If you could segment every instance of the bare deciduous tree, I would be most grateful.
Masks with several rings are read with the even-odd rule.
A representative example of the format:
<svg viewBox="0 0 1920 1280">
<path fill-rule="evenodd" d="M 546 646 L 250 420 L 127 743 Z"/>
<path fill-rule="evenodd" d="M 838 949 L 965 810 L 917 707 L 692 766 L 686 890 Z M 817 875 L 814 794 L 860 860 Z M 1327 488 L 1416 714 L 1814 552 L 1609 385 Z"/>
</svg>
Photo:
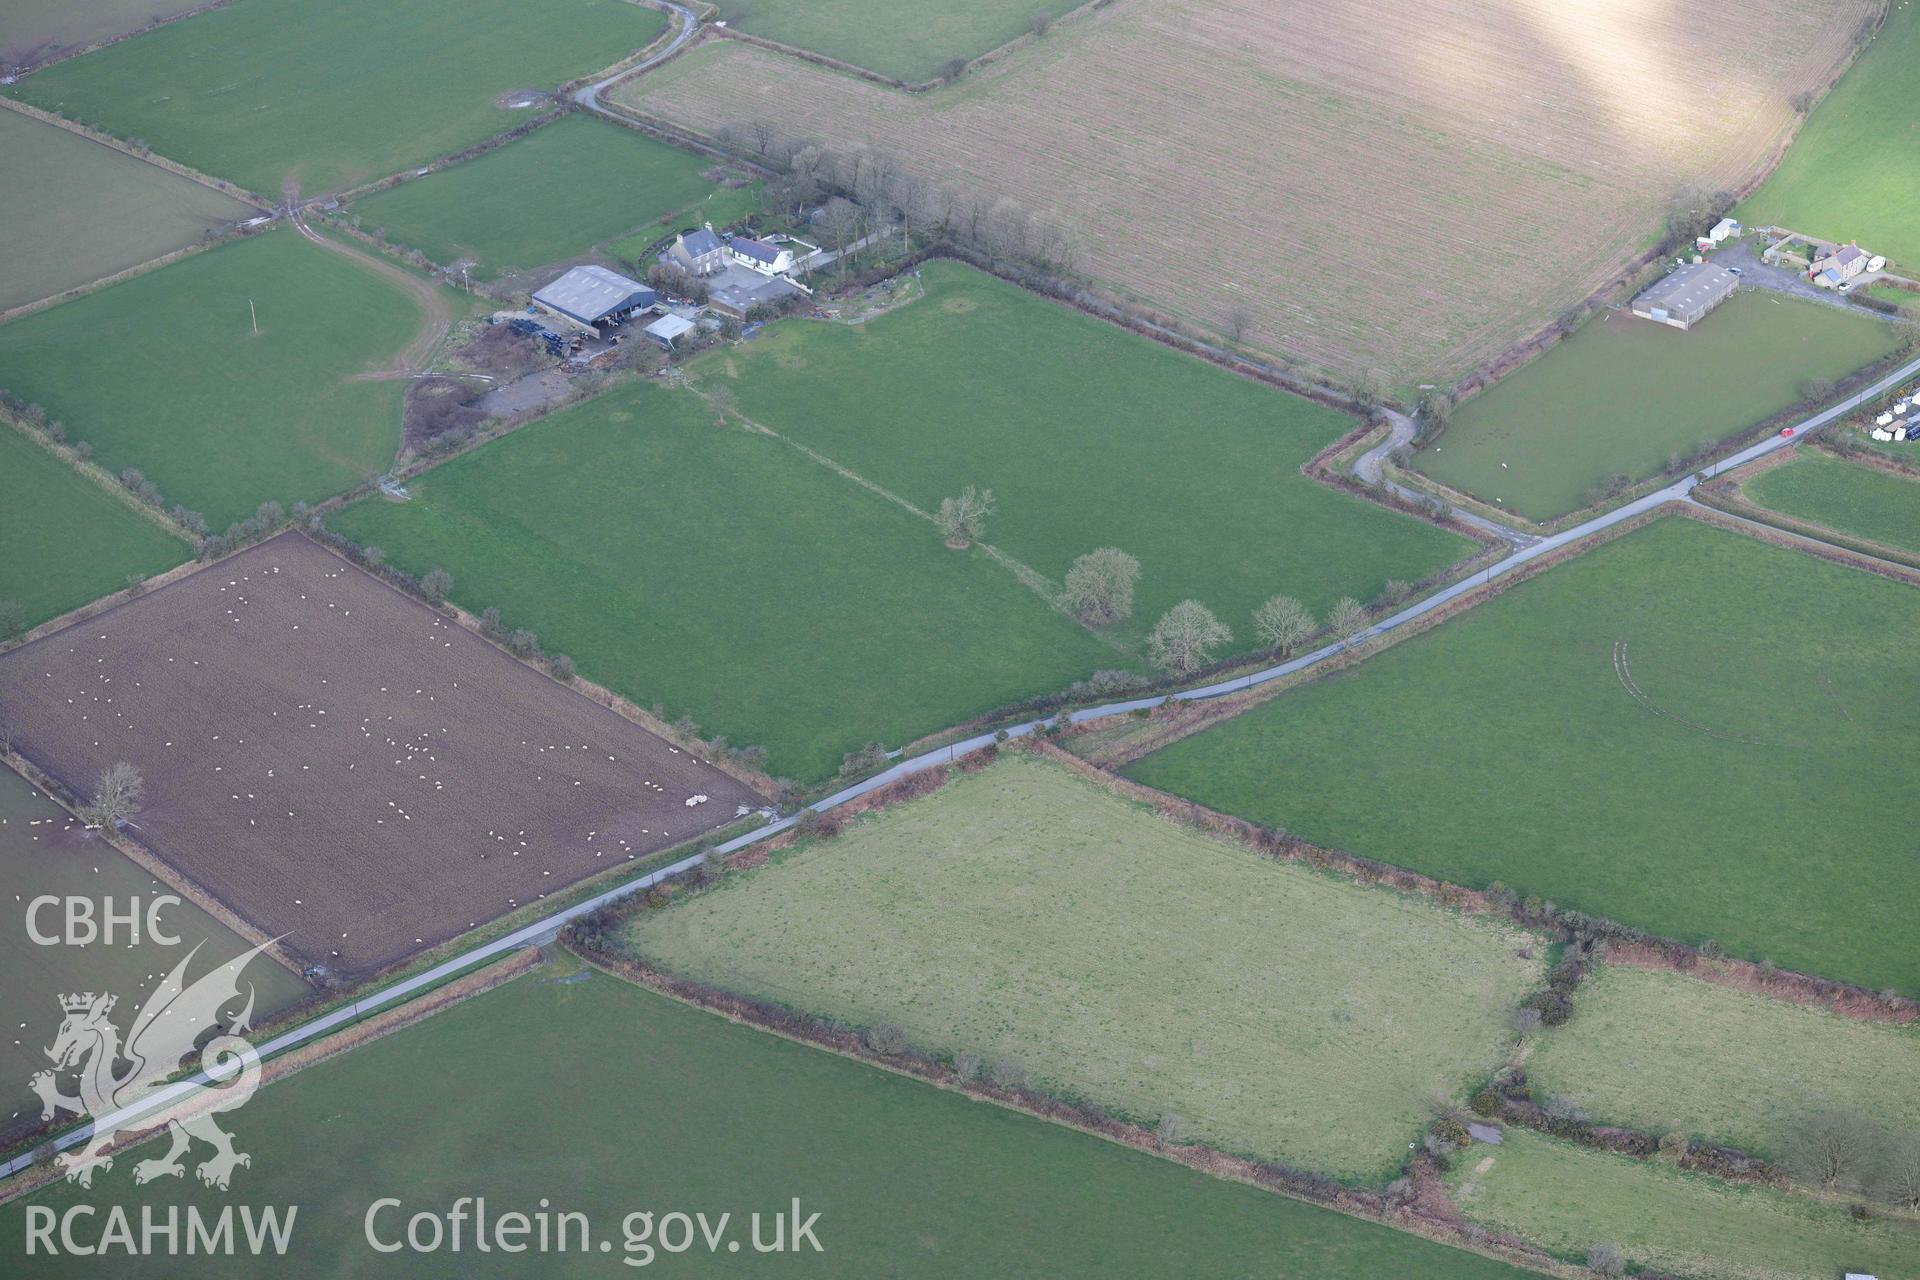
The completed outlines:
<svg viewBox="0 0 1920 1280">
<path fill-rule="evenodd" d="M 1317 624 L 1311 613 L 1297 600 L 1287 595 L 1275 595 L 1255 610 L 1252 620 L 1256 634 L 1274 651 L 1283 655 L 1288 654 L 1315 631 Z"/>
<path fill-rule="evenodd" d="M 1134 587 L 1140 573 L 1140 563 L 1131 555 L 1115 547 L 1103 547 L 1080 556 L 1072 563 L 1065 577 L 1065 602 L 1083 624 L 1092 627 L 1106 626 L 1126 619 L 1132 612 Z"/>
<path fill-rule="evenodd" d="M 1332 607 L 1328 616 L 1328 628 L 1336 638 L 1345 639 L 1361 628 L 1365 620 L 1365 611 L 1359 602 L 1351 597 L 1341 597 Z"/>
<path fill-rule="evenodd" d="M 1036 37 L 1044 37 L 1050 29 L 1052 24 L 1052 17 L 1049 13 L 1042 11 L 1030 15 L 1029 22 L 1030 29 Z"/>
<path fill-rule="evenodd" d="M 1619 1277 L 1625 1275 L 1626 1261 L 1620 1246 L 1610 1243 L 1594 1244 L 1587 1254 L 1587 1268 L 1597 1275 L 1609 1277 Z"/>
<path fill-rule="evenodd" d="M 1887 1144 L 1880 1173 L 1875 1183 L 1875 1190 L 1882 1199 L 1895 1206 L 1910 1211 L 1920 1211 L 1920 1132 L 1908 1132 L 1900 1135 Z"/>
<path fill-rule="evenodd" d="M 420 581 L 421 590 L 429 599 L 437 601 L 445 598 L 451 591 L 453 584 L 452 575 L 442 567 L 435 567 L 424 575 Z"/>
<path fill-rule="evenodd" d="M 1156 1138 L 1162 1147 L 1180 1145 L 1184 1140 L 1187 1133 L 1186 1121 L 1177 1113 L 1167 1113 L 1160 1121 L 1156 1128 Z"/>
<path fill-rule="evenodd" d="M 139 811 L 144 797 L 144 780 L 139 771 L 131 764 L 123 761 L 115 763 L 102 772 L 97 782 L 93 799 L 82 815 L 89 824 L 113 830 Z"/>
<path fill-rule="evenodd" d="M 1186 600 L 1175 605 L 1160 618 L 1147 638 L 1149 654 L 1156 665 L 1175 674 L 1187 674 L 1207 664 L 1215 649 L 1231 640 L 1231 632 L 1213 613 L 1197 600 Z"/>
<path fill-rule="evenodd" d="M 1806 1115 L 1795 1124 L 1788 1136 L 1785 1164 L 1789 1172 L 1798 1180 L 1828 1190 L 1854 1190 L 1871 1180 L 1876 1173 L 1884 1138 L 1865 1114 L 1847 1108 L 1826 1108 Z"/>
<path fill-rule="evenodd" d="M 956 549 L 963 549 L 984 535 L 985 523 L 994 510 L 992 489 L 979 489 L 970 485 L 957 497 L 943 498 L 935 519 L 950 546 Z"/>
</svg>

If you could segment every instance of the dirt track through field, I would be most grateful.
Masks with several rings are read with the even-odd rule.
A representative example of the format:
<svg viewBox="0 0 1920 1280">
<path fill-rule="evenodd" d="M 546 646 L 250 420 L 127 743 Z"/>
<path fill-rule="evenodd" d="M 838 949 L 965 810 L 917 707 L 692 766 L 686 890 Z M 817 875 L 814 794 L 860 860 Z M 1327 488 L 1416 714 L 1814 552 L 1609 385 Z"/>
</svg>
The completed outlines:
<svg viewBox="0 0 1920 1280">
<path fill-rule="evenodd" d="M 70 790 L 85 794 L 107 764 L 126 759 L 144 772 L 149 797 L 132 835 L 265 934 L 281 935 L 300 959 L 357 977 L 596 875 L 732 822 L 739 806 L 760 803 L 745 785 L 507 656 L 482 639 L 296 534 L 287 534 L 65 630 L 0 656 L 0 718 L 12 727 L 15 749 Z"/>
<path fill-rule="evenodd" d="M 290 200 L 287 209 L 290 221 L 303 236 L 316 245 L 342 255 L 383 276 L 416 300 L 422 307 L 424 315 L 422 326 L 414 338 L 397 354 L 394 368 L 355 375 L 353 381 L 386 380 L 408 378 L 425 371 L 432 354 L 451 329 L 455 319 L 454 309 L 440 287 L 370 253 L 363 252 L 339 241 L 316 233 L 304 220 L 297 202 Z"/>
</svg>

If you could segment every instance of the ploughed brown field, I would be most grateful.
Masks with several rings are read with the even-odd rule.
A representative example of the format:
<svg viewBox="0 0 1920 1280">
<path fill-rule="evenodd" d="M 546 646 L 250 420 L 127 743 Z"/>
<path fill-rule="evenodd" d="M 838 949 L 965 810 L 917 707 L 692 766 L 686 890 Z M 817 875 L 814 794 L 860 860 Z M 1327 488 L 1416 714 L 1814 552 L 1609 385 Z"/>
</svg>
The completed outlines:
<svg viewBox="0 0 1920 1280">
<path fill-rule="evenodd" d="M 1793 94 L 1822 86 L 1845 59 L 1868 0 L 1121 0 L 936 90 L 914 95 L 736 41 L 717 38 L 617 89 L 616 99 L 646 114 L 753 145 L 761 121 L 783 138 L 870 149 L 863 170 L 912 174 L 945 186 L 992 221 L 997 200 L 1070 229 L 1078 268 L 1110 287 L 1217 333 L 1244 311 L 1246 343 L 1315 370 L 1352 378 L 1376 370 L 1397 382 L 1449 380 L 1508 350 L 1609 280 L 1649 243 L 1681 186 L 1734 190 L 1763 170 L 1791 123 Z"/>
<path fill-rule="evenodd" d="M 263 933 L 280 936 L 300 959 L 355 978 L 603 871 L 727 824 L 756 797 L 743 784 L 500 652 L 475 635 L 298 534 L 288 534 L 0 657 L 0 717 L 13 728 L 15 749 L 80 795 L 115 760 L 132 762 L 145 776 L 148 800 L 128 832 Z"/>
</svg>

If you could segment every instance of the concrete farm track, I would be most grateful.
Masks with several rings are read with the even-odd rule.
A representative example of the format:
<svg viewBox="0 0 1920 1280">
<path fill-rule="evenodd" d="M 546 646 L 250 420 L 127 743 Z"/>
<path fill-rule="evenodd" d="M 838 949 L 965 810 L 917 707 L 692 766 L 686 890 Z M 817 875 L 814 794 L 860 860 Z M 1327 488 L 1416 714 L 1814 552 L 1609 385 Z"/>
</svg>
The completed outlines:
<svg viewBox="0 0 1920 1280">
<path fill-rule="evenodd" d="M 1248 675 L 1167 694 L 1123 701 L 1067 713 L 1075 723 L 1149 709 L 1167 702 L 1200 702 L 1251 689 L 1310 669 L 1349 651 L 1355 644 L 1389 634 L 1542 557 L 1675 502 L 1691 504 L 1697 478 L 1691 475 L 1580 525 L 1520 547 L 1489 568 L 1409 606 L 1344 640 Z M 288 1051 L 516 949 L 550 940 L 568 923 L 603 906 L 701 866 L 705 855 L 696 853 L 646 875 L 637 877 L 356 999 L 346 1005 L 272 1037 L 257 1047 L 263 1060 Z M 998 735 L 985 731 L 898 762 L 882 772 L 813 803 L 810 809 L 824 813 L 911 775 L 949 763 L 994 744 Z M 1835 420 L 1920 373 L 1918 357 L 1854 395 L 1799 422 L 1789 432 L 1771 436 L 1735 454 L 1722 465 L 1728 468 L 1761 459 L 1796 443 L 1801 435 Z M 118 1128 L 185 1099 L 210 1080 L 198 1072 L 160 1090 L 138 1105 L 111 1114 L 104 1122 Z M 729 854 L 786 831 L 799 820 L 794 814 L 717 846 L 718 852 Z M 85 1141 L 93 1131 L 90 1124 L 52 1138 L 53 1147 L 63 1150 Z M 1006 728 L 1008 737 L 1029 736 L 1054 722 L 1048 716 Z M 15 1175 L 34 1163 L 31 1151 L 0 1165 L 0 1177 Z"/>
</svg>

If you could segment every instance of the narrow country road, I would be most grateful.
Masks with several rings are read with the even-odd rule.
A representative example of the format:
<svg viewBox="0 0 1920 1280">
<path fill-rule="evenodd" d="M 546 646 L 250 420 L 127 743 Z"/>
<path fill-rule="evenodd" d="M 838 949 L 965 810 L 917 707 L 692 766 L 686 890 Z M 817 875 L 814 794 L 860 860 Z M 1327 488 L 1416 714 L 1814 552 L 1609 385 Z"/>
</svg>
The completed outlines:
<svg viewBox="0 0 1920 1280">
<path fill-rule="evenodd" d="M 1382 480 L 1384 463 L 1394 450 L 1411 443 L 1417 433 L 1417 425 L 1411 418 L 1395 410 L 1384 410 L 1390 421 L 1389 436 L 1382 442 L 1353 461 L 1353 473 L 1364 485 L 1381 485 L 1396 496 L 1416 502 L 1425 502 L 1430 496 L 1397 483 Z M 1527 547 L 1540 540 L 1538 536 L 1526 533 L 1505 524 L 1449 504 L 1451 515 L 1462 523 L 1497 537 L 1517 547 Z"/>
<path fill-rule="evenodd" d="M 701 21 L 692 10 L 669 0 L 655 0 L 647 6 L 668 11 L 677 27 L 674 36 L 663 48 L 633 66 L 574 90 L 572 100 L 583 109 L 604 115 L 613 115 L 600 101 L 600 94 L 610 85 L 629 76 L 638 75 L 676 55 L 699 30 Z"/>
<path fill-rule="evenodd" d="M 1124 701 L 1069 713 L 1075 722 L 1149 709 L 1168 701 L 1201 701 L 1245 690 L 1312 667 L 1364 640 L 1390 632 L 1528 562 L 1672 501 L 1689 501 L 1697 478 L 1692 475 L 1575 527 L 1518 548 L 1490 568 L 1415 603 L 1349 638 L 1249 675 L 1178 692 Z M 361 997 L 350 1004 L 285 1031 L 256 1046 L 262 1060 L 298 1046 L 518 948 L 551 939 L 565 924 L 602 906 L 702 865 L 704 855 L 697 853 L 650 874 L 630 880 L 412 976 Z M 1807 432 L 1840 418 L 1874 397 L 1920 375 L 1920 358 L 1916 358 L 1857 394 L 1796 424 L 1789 433 L 1771 436 L 1730 457 L 1718 467 L 1733 468 L 1789 446 Z M 996 743 L 996 733 L 985 732 L 898 762 L 886 770 L 808 806 L 822 813 L 918 772 L 950 762 Z M 129 1128 L 133 1121 L 180 1102 L 210 1080 L 198 1072 L 104 1118 L 114 1128 Z M 789 829 L 798 820 L 796 815 L 782 818 L 717 847 L 720 853 L 731 853 Z M 52 1139 L 53 1146 L 64 1151 L 91 1136 L 90 1124 Z M 1006 728 L 1009 737 L 1027 736 L 1053 723 L 1050 716 Z M 30 1151 L 0 1165 L 0 1177 L 10 1176 L 32 1165 Z"/>
</svg>

